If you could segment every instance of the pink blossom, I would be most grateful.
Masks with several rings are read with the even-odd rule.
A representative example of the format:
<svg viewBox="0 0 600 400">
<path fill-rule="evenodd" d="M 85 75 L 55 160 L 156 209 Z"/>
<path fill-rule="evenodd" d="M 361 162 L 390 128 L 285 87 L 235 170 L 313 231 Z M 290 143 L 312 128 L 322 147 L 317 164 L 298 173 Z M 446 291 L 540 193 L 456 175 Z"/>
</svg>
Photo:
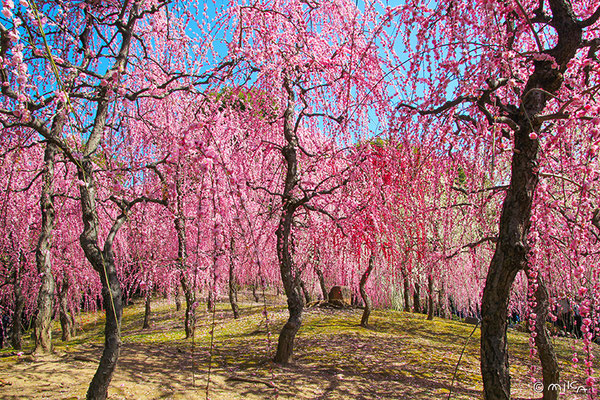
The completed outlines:
<svg viewBox="0 0 600 400">
<path fill-rule="evenodd" d="M 589 387 L 593 386 L 595 382 L 595 378 L 593 377 L 588 377 L 585 382 L 588 387 Z"/>
</svg>

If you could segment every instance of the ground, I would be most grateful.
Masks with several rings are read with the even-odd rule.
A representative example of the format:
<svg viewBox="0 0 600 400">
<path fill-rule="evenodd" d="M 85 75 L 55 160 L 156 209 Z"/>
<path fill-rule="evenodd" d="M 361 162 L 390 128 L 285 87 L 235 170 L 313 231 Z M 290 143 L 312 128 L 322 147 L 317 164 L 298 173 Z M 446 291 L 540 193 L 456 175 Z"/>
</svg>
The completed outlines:
<svg viewBox="0 0 600 400">
<path fill-rule="evenodd" d="M 479 328 L 456 321 L 437 319 L 427 321 L 424 315 L 377 309 L 372 315 L 368 329 L 359 326 L 361 310 L 308 309 L 305 313 L 302 327 L 297 337 L 293 364 L 283 367 L 272 363 L 278 333 L 288 313 L 278 300 L 270 300 L 266 306 L 267 324 L 264 316 L 265 304 L 243 302 L 241 319 L 234 320 L 226 302 L 219 305 L 215 314 L 200 310 L 198 327 L 193 340 L 183 338 L 182 311 L 177 312 L 172 301 L 158 299 L 153 302 L 152 327 L 142 331 L 143 304 L 135 304 L 125 309 L 123 323 L 123 346 L 118 366 L 109 391 L 109 399 L 147 400 L 154 399 L 315 399 L 447 399 L 452 386 L 451 399 L 477 399 L 483 397 L 479 365 Z M 103 313 L 82 313 L 78 318 L 80 329 L 74 340 L 62 344 L 58 327 L 53 334 L 57 339 L 55 353 L 47 356 L 30 356 L 31 345 L 28 340 L 23 354 L 15 355 L 11 348 L 0 351 L 0 397 L 5 400 L 30 399 L 83 399 L 102 351 Z M 510 329 L 512 392 L 515 399 L 541 398 L 532 384 L 542 376 L 537 361 L 529 356 L 528 335 Z M 582 347 L 571 340 L 556 338 L 555 342 L 562 367 L 561 383 L 566 386 L 562 399 L 585 399 L 586 394 L 576 394 L 576 387 L 583 384 L 585 376 L 571 365 L 571 354 Z M 466 347 L 458 368 L 456 367 L 466 342 Z"/>
</svg>

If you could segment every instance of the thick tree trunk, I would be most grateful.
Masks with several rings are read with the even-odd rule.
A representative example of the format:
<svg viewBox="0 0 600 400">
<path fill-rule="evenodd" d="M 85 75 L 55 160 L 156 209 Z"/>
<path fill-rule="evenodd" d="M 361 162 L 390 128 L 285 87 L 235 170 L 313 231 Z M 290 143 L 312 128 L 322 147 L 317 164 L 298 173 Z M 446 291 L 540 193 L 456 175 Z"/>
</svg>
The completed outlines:
<svg viewBox="0 0 600 400">
<path fill-rule="evenodd" d="M 420 313 L 422 310 L 420 296 L 420 286 L 419 282 L 415 279 L 414 283 L 413 298 L 413 312 L 418 313 Z"/>
<path fill-rule="evenodd" d="M 118 231 L 125 221 L 130 206 L 120 202 L 121 213 L 114 222 L 101 250 L 98 244 L 99 220 L 96 208 L 96 189 L 92 162 L 87 153 L 78 170 L 78 177 L 84 183 L 80 185 L 80 199 L 84 229 L 80 236 L 80 243 L 86 257 L 99 276 L 102 286 L 102 297 L 106 318 L 104 336 L 104 349 L 96 372 L 91 382 L 86 396 L 87 400 L 106 400 L 108 389 L 117 364 L 121 346 L 121 334 L 120 330 L 123 306 L 121 286 L 115 265 L 113 243 Z M 99 115 L 104 114 L 99 110 Z"/>
<path fill-rule="evenodd" d="M 42 188 L 40 201 L 41 215 L 41 229 L 36 249 L 36 263 L 37 271 L 41 279 L 41 285 L 38 293 L 37 304 L 37 313 L 34 325 L 34 336 L 35 340 L 34 353 L 48 353 L 52 351 L 52 345 L 51 326 L 54 300 L 55 282 L 52 273 L 50 254 L 51 238 L 55 222 L 55 214 L 53 197 L 54 185 L 54 176 L 55 158 L 59 148 L 53 142 L 49 141 L 46 146 L 44 157 L 44 168 L 42 178 Z M 57 137 L 62 131 L 64 123 L 64 112 L 61 107 L 53 122 L 52 131 L 52 136 Z"/>
<path fill-rule="evenodd" d="M 407 274 L 406 274 L 403 269 L 403 285 L 404 307 L 404 312 L 410 312 L 411 310 L 410 295 L 410 283 Z"/>
<path fill-rule="evenodd" d="M 15 263 L 14 270 L 14 285 L 13 287 L 15 299 L 14 304 L 11 332 L 11 345 L 16 350 L 22 350 L 22 320 L 25 304 L 25 299 L 23 295 L 20 279 L 18 271 L 20 267 Z"/>
<path fill-rule="evenodd" d="M 428 276 L 428 309 L 427 320 L 433 320 L 435 308 L 435 300 L 434 285 L 434 281 L 433 277 L 430 273 Z"/>
<path fill-rule="evenodd" d="M 106 274 L 105 278 L 101 272 L 103 305 L 106 311 L 105 338 L 104 348 L 98 368 L 90 384 L 87 394 L 87 400 L 106 400 L 109 386 L 116 367 L 122 343 L 120 330 L 123 306 L 122 301 L 122 293 L 120 283 L 118 279 L 113 256 L 109 254 L 104 253 Z"/>
<path fill-rule="evenodd" d="M 366 284 L 371 273 L 374 267 L 374 254 L 371 254 L 370 258 L 369 256 L 368 266 L 361 278 L 359 285 L 359 290 L 364 303 L 364 308 L 362 316 L 360 325 L 364 327 L 368 327 L 368 321 L 371 311 L 372 307 L 372 303 L 366 291 Z"/>
<path fill-rule="evenodd" d="M 74 319 L 73 315 L 70 311 L 68 303 L 68 297 L 69 281 L 67 276 L 65 275 L 63 279 L 63 282 L 59 291 L 59 315 L 61 326 L 62 335 L 61 340 L 66 341 L 70 340 L 74 334 Z"/>
<path fill-rule="evenodd" d="M 507 330 L 508 305 L 511 287 L 517 273 L 525 268 L 527 263 L 527 237 L 530 225 L 531 208 L 533 197 L 538 181 L 538 140 L 529 138 L 531 133 L 538 133 L 542 123 L 535 117 L 543 112 L 547 102 L 562 85 L 563 75 L 569 62 L 573 57 L 581 44 L 582 28 L 575 19 L 570 2 L 562 0 L 548 0 L 552 13 L 550 25 L 556 28 L 558 39 L 556 46 L 545 53 L 555 58 L 558 68 L 553 68 L 553 62 L 548 60 L 534 61 L 534 69 L 524 89 L 519 108 L 508 115 L 520 128 L 514 133 L 514 149 L 512 161 L 511 181 L 503 204 L 499 227 L 499 234 L 495 252 L 490 265 L 483 293 L 481 310 L 482 314 L 481 337 L 481 367 L 484 390 L 484 399 L 489 400 L 510 400 L 510 377 L 509 373 L 506 328 Z"/>
<path fill-rule="evenodd" d="M 558 362 L 548 330 L 546 327 L 546 322 L 549 310 L 549 302 L 547 289 L 542 279 L 538 279 L 538 286 L 535 292 L 536 307 L 533 308 L 536 314 L 535 325 L 535 330 L 536 334 L 535 341 L 542 369 L 543 381 L 543 400 L 558 400 L 559 390 L 555 389 L 553 384 L 559 385 L 560 375 Z"/>
<path fill-rule="evenodd" d="M 148 289 L 146 293 L 145 300 L 145 308 L 143 324 L 142 329 L 149 329 L 150 327 L 151 306 L 151 290 Z"/>
<path fill-rule="evenodd" d="M 321 269 L 318 265 L 315 265 L 315 271 L 318 277 L 319 281 L 319 283 L 323 298 L 323 300 L 327 300 L 328 298 L 328 293 L 325 282 L 324 275 Z"/>
<path fill-rule="evenodd" d="M 276 355 L 274 361 L 280 364 L 288 364 L 292 356 L 295 337 L 301 325 L 304 304 L 299 285 L 299 272 L 295 270 L 294 263 L 290 251 L 290 242 L 292 225 L 295 211 L 300 205 L 293 195 L 297 184 L 297 155 L 298 141 L 294 127 L 294 115 L 295 99 L 294 94 L 286 77 L 284 85 L 288 93 L 288 101 L 284 116 L 284 136 L 287 144 L 281 149 L 286 162 L 286 172 L 283 195 L 282 213 L 276 233 L 277 241 L 277 252 L 281 276 L 288 304 L 289 318 L 280 333 Z"/>
</svg>

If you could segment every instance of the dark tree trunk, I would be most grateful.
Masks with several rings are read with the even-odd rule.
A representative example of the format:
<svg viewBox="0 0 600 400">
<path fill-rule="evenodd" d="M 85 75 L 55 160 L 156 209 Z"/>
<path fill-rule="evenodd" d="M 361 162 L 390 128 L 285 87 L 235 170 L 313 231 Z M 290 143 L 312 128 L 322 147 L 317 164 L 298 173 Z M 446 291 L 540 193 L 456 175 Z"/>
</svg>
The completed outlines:
<svg viewBox="0 0 600 400">
<path fill-rule="evenodd" d="M 573 57 L 581 44 L 582 28 L 575 19 L 570 3 L 563 0 L 549 0 L 552 14 L 550 25 L 555 26 L 559 40 L 554 48 L 545 52 L 556 59 L 559 68 L 553 68 L 553 62 L 546 60 L 534 61 L 534 69 L 525 86 L 518 109 L 510 113 L 509 117 L 517 124 L 519 129 L 514 134 L 514 150 L 512 160 L 511 181 L 502 208 L 499 226 L 499 234 L 495 252 L 490 265 L 483 293 L 481 310 L 482 314 L 481 337 L 481 367 L 484 390 L 484 399 L 489 400 L 510 400 L 510 381 L 506 332 L 507 328 L 508 306 L 511 287 L 517 273 L 525 268 L 527 261 L 527 237 L 530 226 L 530 219 L 533 196 L 538 182 L 538 140 L 530 138 L 530 133 L 539 132 L 542 123 L 535 117 L 542 113 L 548 101 L 561 86 L 567 64 Z M 490 88 L 494 89 L 494 82 L 490 82 Z"/>
<path fill-rule="evenodd" d="M 86 398 L 90 400 L 106 400 L 108 389 L 117 364 L 121 346 L 121 334 L 120 330 L 123 306 L 121 285 L 117 273 L 114 257 L 113 243 L 118 231 L 125 221 L 128 212 L 132 204 L 121 201 L 119 205 L 121 213 L 114 222 L 101 250 L 98 245 L 99 220 L 96 208 L 96 189 L 92 162 L 87 154 L 78 171 L 78 177 L 84 184 L 80 185 L 80 192 L 84 229 L 80 237 L 80 243 L 86 257 L 98 274 L 102 285 L 102 297 L 106 318 L 104 335 L 105 341 L 103 351 L 98 368 L 89 386 Z M 104 112 L 98 110 L 99 116 Z"/>
<path fill-rule="evenodd" d="M 288 101 L 284 116 L 284 136 L 287 144 L 281 149 L 286 162 L 286 174 L 283 194 L 282 212 L 276 233 L 277 241 L 277 252 L 281 276 L 288 304 L 289 316 L 288 320 L 282 329 L 279 336 L 277 351 L 274 361 L 280 364 L 288 364 L 292 356 L 295 337 L 301 325 L 304 303 L 299 289 L 299 272 L 295 270 L 294 262 L 290 252 L 290 244 L 291 232 L 295 211 L 300 205 L 298 200 L 294 199 L 294 190 L 297 185 L 297 157 L 298 141 L 294 127 L 295 96 L 286 77 L 284 85 L 288 93 Z"/>
<path fill-rule="evenodd" d="M 433 277 L 430 273 L 428 276 L 428 309 L 427 320 L 433 320 L 435 307 L 435 302 L 434 281 Z"/>
<path fill-rule="evenodd" d="M 210 312 L 214 312 L 216 308 L 216 301 L 214 292 L 212 287 L 209 287 L 207 297 L 207 311 Z"/>
<path fill-rule="evenodd" d="M 151 306 L 151 290 L 148 289 L 145 298 L 145 310 L 143 324 L 142 329 L 149 329 L 150 327 Z"/>
<path fill-rule="evenodd" d="M 374 254 L 371 254 L 370 258 L 369 256 L 368 266 L 361 278 L 359 285 L 359 290 L 364 303 L 364 308 L 362 316 L 360 325 L 364 327 L 368 327 L 368 321 L 371 311 L 372 307 L 372 303 L 366 291 L 366 284 L 371 273 L 374 267 Z"/>
<path fill-rule="evenodd" d="M 37 313 L 34 325 L 34 334 L 35 342 L 34 353 L 48 353 L 52 351 L 52 335 L 51 326 L 54 302 L 55 282 L 52 273 L 50 254 L 51 238 L 55 222 L 55 214 L 53 197 L 54 187 L 54 175 L 55 159 L 59 149 L 54 142 L 48 141 L 44 154 L 44 166 L 42 178 L 42 188 L 40 201 L 41 215 L 41 229 L 36 249 L 36 263 L 37 271 L 41 278 L 41 285 L 38 293 L 37 304 Z M 51 133 L 52 137 L 58 137 L 62 131 L 64 123 L 64 112 L 62 104 L 53 121 Z"/>
<path fill-rule="evenodd" d="M 404 312 L 410 312 L 411 310 L 410 297 L 410 283 L 407 274 L 403 268 L 403 285 L 404 307 Z"/>
<path fill-rule="evenodd" d="M 232 237 L 230 244 L 230 253 L 229 276 L 229 299 L 233 313 L 234 319 L 239 319 L 239 307 L 237 303 L 237 283 L 235 278 L 234 269 L 235 268 L 233 252 L 234 252 L 234 240 Z"/>
<path fill-rule="evenodd" d="M 311 301 L 311 297 L 309 292 L 303 280 L 300 279 L 300 280 L 299 284 L 304 296 L 305 302 L 306 303 L 310 303 Z"/>
<path fill-rule="evenodd" d="M 549 310 L 549 302 L 547 289 L 542 279 L 538 279 L 538 286 L 535 292 L 536 307 L 533 308 L 536 314 L 535 327 L 536 336 L 535 341 L 542 369 L 543 381 L 543 400 L 558 400 L 559 390 L 555 389 L 553 384 L 559 384 L 560 375 L 559 371 L 559 367 L 548 329 L 546 327 L 546 322 Z"/>
<path fill-rule="evenodd" d="M 61 336 L 62 341 L 66 341 L 70 340 L 74 334 L 74 328 L 75 322 L 74 317 L 70 309 L 68 302 L 68 291 L 70 286 L 68 277 L 65 274 L 59 293 L 59 316 L 61 325 L 62 337 Z"/>
<path fill-rule="evenodd" d="M 413 300 L 413 312 L 418 313 L 422 311 L 421 305 L 420 294 L 420 286 L 419 282 L 415 279 L 414 283 Z"/>
<path fill-rule="evenodd" d="M 252 294 L 255 301 L 255 302 L 259 302 L 260 300 L 260 299 L 257 294 L 256 289 L 256 284 L 252 284 L 251 287 Z"/>
<path fill-rule="evenodd" d="M 25 304 L 25 298 L 23 294 L 20 279 L 20 267 L 19 263 L 15 263 L 13 272 L 14 276 L 13 288 L 15 297 L 11 330 L 11 345 L 16 350 L 22 350 L 22 320 Z"/>
<path fill-rule="evenodd" d="M 196 324 L 196 309 L 197 305 L 196 300 L 196 295 L 195 291 L 188 281 L 186 277 L 182 274 L 181 279 L 181 283 L 186 302 L 185 319 L 185 323 L 184 327 L 185 329 L 186 339 L 190 338 L 194 336 Z"/>
<path fill-rule="evenodd" d="M 321 269 L 318 265 L 315 265 L 315 271 L 318 277 L 319 281 L 320 288 L 323 296 L 323 300 L 328 300 L 328 293 L 325 282 L 324 275 Z"/>
</svg>

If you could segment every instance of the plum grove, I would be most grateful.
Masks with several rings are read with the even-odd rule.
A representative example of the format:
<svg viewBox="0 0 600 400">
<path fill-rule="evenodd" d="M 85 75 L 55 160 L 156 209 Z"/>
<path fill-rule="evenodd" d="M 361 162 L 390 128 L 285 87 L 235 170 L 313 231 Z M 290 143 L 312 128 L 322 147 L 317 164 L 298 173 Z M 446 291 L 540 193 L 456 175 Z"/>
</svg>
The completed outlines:
<svg viewBox="0 0 600 400">
<path fill-rule="evenodd" d="M 51 318 L 60 314 L 64 339 L 70 338 L 75 310 L 96 308 L 100 299 L 107 316 L 103 356 L 88 392 L 88 399 L 104 399 L 119 356 L 121 315 L 124 301 L 131 296 L 184 293 L 186 337 L 193 336 L 198 303 L 229 295 L 236 315 L 235 292 L 239 287 L 281 287 L 288 299 L 289 317 L 280 334 L 275 361 L 289 363 L 307 297 L 324 294 L 331 285 L 347 285 L 367 303 L 446 316 L 455 310 L 482 315 L 481 365 L 485 399 L 510 399 L 506 330 L 509 313 L 516 311 L 526 320 L 531 336 L 531 354 L 540 358 L 545 387 L 559 380 L 559 371 L 544 322 L 576 312 L 581 316 L 582 348 L 572 358 L 585 371 L 590 397 L 597 392 L 591 343 L 600 329 L 600 238 L 599 169 L 600 9 L 596 0 L 500 0 L 406 1 L 392 8 L 385 1 L 313 0 L 229 1 L 219 5 L 193 1 L 3 0 L 0 18 L 0 142 L 2 187 L 0 206 L 0 312 L 12 317 L 11 345 L 20 349 L 22 317 L 33 322 L 36 353 L 52 351 Z M 546 390 L 543 398 L 556 398 L 558 392 Z"/>
</svg>

